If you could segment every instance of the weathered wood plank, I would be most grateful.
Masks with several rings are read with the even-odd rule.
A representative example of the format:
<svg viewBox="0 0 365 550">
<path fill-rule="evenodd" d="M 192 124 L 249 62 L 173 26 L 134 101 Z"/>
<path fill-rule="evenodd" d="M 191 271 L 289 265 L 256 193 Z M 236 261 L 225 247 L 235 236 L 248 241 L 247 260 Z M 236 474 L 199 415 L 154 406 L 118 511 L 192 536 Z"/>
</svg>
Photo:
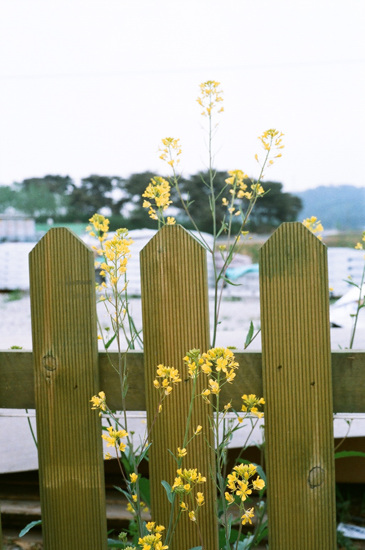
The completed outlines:
<svg viewBox="0 0 365 550">
<path fill-rule="evenodd" d="M 93 253 L 71 231 L 63 228 L 50 230 L 36 246 L 30 254 L 31 305 L 36 407 L 40 486 L 44 548 L 48 550 L 106 548 L 106 519 L 104 478 L 100 419 L 96 411 L 91 411 L 90 398 L 99 388 L 96 319 L 96 304 Z"/>
<path fill-rule="evenodd" d="M 343 350 L 331 352 L 332 370 L 333 402 L 334 412 L 363 413 L 365 408 L 365 352 L 354 350 Z M 0 408 L 29 409 L 35 409 L 33 363 L 33 353 L 28 351 L 0 351 Z M 259 396 L 263 395 L 262 371 L 262 360 L 260 352 L 236 351 L 235 356 L 240 365 L 236 379 L 235 384 L 224 386 L 222 390 L 222 404 L 231 399 L 233 406 L 238 410 L 241 405 L 241 394 L 246 393 L 254 393 Z M 145 397 L 144 364 L 143 351 L 134 351 L 127 354 L 127 368 L 130 375 L 130 392 L 127 398 L 127 410 L 146 410 Z M 117 374 L 110 366 L 106 353 L 102 352 L 99 355 L 99 388 L 105 391 L 111 408 L 116 410 L 121 408 L 119 379 Z M 116 359 L 111 352 L 111 358 L 115 364 Z"/>
<path fill-rule="evenodd" d="M 327 269 L 327 254 L 325 246 L 300 223 L 287 223 L 282 225 L 262 247 L 260 257 L 260 280 L 264 392 L 267 403 L 265 410 L 265 431 L 268 489 L 269 545 L 272 550 L 328 550 L 336 548 L 336 527 L 332 392 L 331 375 L 329 316 L 329 299 Z"/>
<path fill-rule="evenodd" d="M 157 411 L 159 395 L 152 385 L 156 374 L 156 368 L 160 363 L 177 368 L 181 374 L 182 383 L 178 384 L 164 403 L 163 410 L 153 427 L 151 439 L 153 443 L 150 451 L 151 503 L 153 519 L 167 526 L 170 513 L 170 506 L 160 480 L 166 480 L 172 485 L 176 476 L 176 464 L 167 449 L 177 453 L 177 447 L 182 447 L 190 401 L 192 382 L 183 371 L 183 358 L 189 350 L 194 348 L 204 350 L 209 349 L 209 319 L 206 265 L 206 253 L 199 243 L 180 226 L 164 226 L 141 252 L 142 313 L 144 332 L 144 348 L 147 416 L 149 428 Z M 210 407 L 201 399 L 195 399 L 191 419 L 190 438 L 199 423 L 203 428 L 203 436 L 195 437 L 188 447 L 188 453 L 182 464 L 182 468 L 196 468 L 208 480 L 202 489 L 205 496 L 205 504 L 199 511 L 198 521 L 205 548 L 213 550 L 218 547 L 218 532 L 215 508 L 216 496 L 215 481 L 210 474 L 214 470 L 214 452 L 208 448 L 205 438 L 213 445 L 213 437 L 209 422 Z M 201 544 L 196 525 L 184 513 L 181 517 L 171 550 L 186 550 Z M 197 393 L 201 393 L 203 389 L 203 379 L 198 381 Z"/>
</svg>

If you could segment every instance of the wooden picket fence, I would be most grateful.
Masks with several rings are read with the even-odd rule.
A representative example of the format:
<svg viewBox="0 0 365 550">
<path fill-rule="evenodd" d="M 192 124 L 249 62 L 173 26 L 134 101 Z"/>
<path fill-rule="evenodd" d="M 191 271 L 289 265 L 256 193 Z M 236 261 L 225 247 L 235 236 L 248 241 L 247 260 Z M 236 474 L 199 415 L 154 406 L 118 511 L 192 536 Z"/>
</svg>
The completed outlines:
<svg viewBox="0 0 365 550">
<path fill-rule="evenodd" d="M 327 262 L 326 247 L 300 223 L 282 224 L 262 248 L 260 262 L 262 353 L 238 352 L 236 356 L 240 366 L 235 382 L 222 390 L 222 403 L 232 400 L 233 407 L 240 410 L 241 394 L 265 395 L 265 428 L 268 492 L 269 545 L 271 550 L 332 550 L 336 548 L 336 539 L 333 412 L 365 412 L 365 352 L 346 351 L 330 352 Z M 121 409 L 119 377 L 110 366 L 105 353 L 98 353 L 93 253 L 70 230 L 50 229 L 30 254 L 30 267 L 33 351 L 0 351 L 0 408 L 36 408 L 43 540 L 46 550 L 103 550 L 107 545 L 104 477 L 100 417 L 90 407 L 91 396 L 104 389 L 111 409 Z M 128 352 L 129 391 L 126 405 L 129 410 L 147 410 L 148 422 L 155 412 L 157 395 L 152 385 L 158 363 L 182 368 L 182 359 L 191 348 L 209 349 L 209 316 L 205 250 L 181 226 L 164 226 L 141 252 L 141 269 L 144 352 Z M 161 485 L 162 478 L 173 483 L 176 465 L 166 449 L 181 447 L 190 393 L 189 383 L 183 375 L 183 383 L 172 392 L 153 430 L 149 467 L 153 519 L 166 524 L 170 505 Z M 200 523 L 206 550 L 218 550 L 214 481 L 209 480 L 209 468 L 215 458 L 202 438 L 195 438 L 189 447 L 186 467 L 195 467 L 207 477 L 206 504 L 201 508 Z M 199 544 L 194 523 L 187 520 L 180 525 L 172 550 L 187 550 Z M 192 424 L 201 424 L 209 436 L 209 406 L 195 399 Z"/>
</svg>

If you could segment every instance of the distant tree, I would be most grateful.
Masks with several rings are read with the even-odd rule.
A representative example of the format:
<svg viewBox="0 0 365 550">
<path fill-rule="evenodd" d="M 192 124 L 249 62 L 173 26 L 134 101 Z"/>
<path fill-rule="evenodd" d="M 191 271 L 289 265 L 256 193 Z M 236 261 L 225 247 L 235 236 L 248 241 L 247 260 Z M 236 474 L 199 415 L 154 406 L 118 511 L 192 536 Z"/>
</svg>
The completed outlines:
<svg viewBox="0 0 365 550">
<path fill-rule="evenodd" d="M 119 178 L 95 175 L 91 175 L 81 180 L 81 186 L 74 186 L 69 198 L 69 208 L 68 212 L 69 216 L 75 220 L 86 221 L 95 213 L 106 207 L 112 210 L 113 204 L 112 192 Z"/>
<path fill-rule="evenodd" d="M 11 186 L 0 186 L 0 212 L 2 213 L 9 207 L 16 207 L 16 193 L 15 189 Z"/>
<path fill-rule="evenodd" d="M 14 183 L 14 189 L 16 192 L 15 207 L 20 210 L 37 218 L 47 217 L 56 218 L 63 216 L 67 212 L 68 200 L 68 196 L 73 187 L 73 182 L 69 176 L 58 176 L 48 175 L 42 178 L 28 178 L 19 183 Z"/>
<path fill-rule="evenodd" d="M 282 191 L 282 184 L 277 182 L 263 182 L 262 186 L 266 193 L 258 199 L 250 216 L 247 228 L 251 231 L 260 233 L 269 232 L 285 221 L 295 221 L 302 206 L 301 200 L 294 195 Z M 190 204 L 189 209 L 200 230 L 212 233 L 212 221 L 211 210 L 208 198 L 208 187 L 204 182 L 208 181 L 208 173 L 199 173 L 181 181 L 181 187 L 184 197 Z M 226 187 L 227 172 L 216 172 L 214 182 L 217 196 L 216 207 L 217 228 L 221 226 L 226 209 L 222 204 L 222 197 L 229 199 L 229 191 Z M 177 216 L 178 220 L 185 225 L 191 228 L 191 223 L 181 209 Z M 243 199 L 241 204 L 244 212 L 248 208 L 248 199 Z M 247 179 L 248 191 L 252 182 Z"/>
<path fill-rule="evenodd" d="M 302 202 L 300 198 L 290 193 L 282 192 L 283 185 L 278 182 L 270 182 L 263 182 L 262 185 L 265 191 L 264 195 L 258 199 L 251 214 L 248 227 L 252 231 L 258 233 L 264 233 L 269 232 L 276 228 L 282 223 L 296 220 L 302 208 Z"/>
</svg>

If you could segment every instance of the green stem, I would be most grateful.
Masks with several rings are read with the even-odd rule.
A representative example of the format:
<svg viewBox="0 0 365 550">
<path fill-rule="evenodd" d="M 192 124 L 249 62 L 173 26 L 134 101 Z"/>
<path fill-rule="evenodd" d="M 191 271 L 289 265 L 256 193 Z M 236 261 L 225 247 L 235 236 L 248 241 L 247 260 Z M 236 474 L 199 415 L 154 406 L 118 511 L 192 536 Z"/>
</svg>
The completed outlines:
<svg viewBox="0 0 365 550">
<path fill-rule="evenodd" d="M 362 306 L 362 291 L 364 283 L 365 275 L 365 264 L 364 267 L 362 274 L 361 281 L 359 287 L 359 296 L 357 304 L 357 308 L 351 334 L 349 349 L 352 349 L 356 332 L 358 319 L 360 310 Z"/>
</svg>

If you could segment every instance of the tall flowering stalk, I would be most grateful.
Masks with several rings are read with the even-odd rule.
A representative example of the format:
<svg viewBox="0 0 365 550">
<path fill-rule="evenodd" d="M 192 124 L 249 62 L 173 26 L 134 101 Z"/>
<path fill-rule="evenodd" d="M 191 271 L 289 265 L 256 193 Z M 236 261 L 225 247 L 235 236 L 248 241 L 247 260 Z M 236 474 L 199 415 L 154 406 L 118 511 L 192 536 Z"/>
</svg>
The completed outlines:
<svg viewBox="0 0 365 550">
<path fill-rule="evenodd" d="M 167 163 L 172 174 L 168 180 L 154 177 L 142 196 L 156 201 L 157 209 L 152 206 L 150 200 L 144 202 L 143 206 L 149 209 L 149 214 L 152 219 L 158 220 L 159 227 L 163 224 L 175 223 L 175 219 L 169 217 L 165 219 L 163 213 L 171 203 L 170 196 L 170 187 L 174 188 L 187 216 L 198 235 L 200 240 L 212 258 L 215 283 L 214 290 L 214 298 L 212 346 L 216 345 L 217 329 L 219 322 L 220 307 L 224 286 L 230 282 L 226 276 L 226 272 L 237 250 L 237 246 L 241 239 L 247 237 L 248 233 L 245 229 L 252 211 L 258 199 L 264 195 L 264 190 L 261 184 L 264 177 L 264 171 L 273 164 L 275 160 L 282 156 L 283 142 L 283 134 L 274 129 L 266 130 L 259 138 L 263 152 L 254 156 L 260 167 L 259 178 L 255 181 L 251 180 L 248 175 L 241 170 L 229 170 L 224 189 L 218 189 L 215 181 L 216 177 L 216 172 L 213 165 L 213 139 L 214 131 L 218 125 L 216 118 L 224 111 L 223 102 L 223 93 L 220 87 L 220 83 L 210 79 L 200 85 L 200 94 L 196 101 L 201 108 L 201 114 L 207 119 L 208 127 L 208 177 L 202 181 L 209 191 L 209 203 L 212 217 L 213 243 L 211 247 L 199 229 L 198 223 L 192 216 L 189 209 L 189 201 L 182 193 L 179 182 L 178 167 L 182 150 L 180 140 L 170 137 L 162 139 L 160 150 L 160 158 Z M 227 209 L 222 222 L 218 227 L 217 216 L 217 208 L 219 202 Z M 217 239 L 225 236 L 227 244 L 219 247 L 221 258 L 216 258 Z M 156 199 L 157 180 L 163 180 L 163 188 L 158 188 L 158 198 Z M 239 229 L 233 235 L 233 226 L 237 227 L 239 220 Z"/>
<path fill-rule="evenodd" d="M 353 317 L 353 323 L 350 338 L 349 349 L 353 349 L 354 340 L 357 328 L 358 320 L 361 309 L 365 307 L 365 262 L 364 265 L 361 277 L 360 284 L 356 284 L 351 280 L 346 281 L 357 288 L 358 288 L 358 296 L 355 315 L 354 313 Z M 360 250 L 364 250 L 365 236 L 365 230 L 362 234 L 362 239 L 355 245 L 355 249 Z M 365 255 L 364 258 L 365 261 Z"/>
<path fill-rule="evenodd" d="M 184 358 L 188 376 L 195 384 L 199 376 L 206 376 L 207 384 L 200 396 L 205 402 L 213 404 L 213 418 L 211 424 L 215 441 L 216 469 L 214 473 L 218 494 L 218 508 L 217 512 L 220 524 L 225 536 L 225 549 L 231 550 L 233 516 L 228 509 L 233 505 L 239 508 L 240 524 L 237 535 L 236 548 L 240 539 L 242 527 L 247 523 L 251 523 L 254 516 L 254 507 L 247 508 L 246 505 L 253 490 L 262 492 L 265 487 L 265 482 L 258 474 L 258 466 L 251 464 L 247 465 L 241 464 L 234 467 L 232 472 L 227 477 L 227 457 L 228 445 L 234 433 L 243 427 L 245 421 L 249 421 L 251 425 L 251 434 L 258 419 L 264 417 L 260 409 L 264 403 L 264 399 L 252 394 L 248 395 L 242 395 L 241 411 L 237 412 L 233 409 L 231 401 L 222 406 L 220 398 L 222 388 L 227 384 L 233 384 L 238 366 L 233 353 L 229 348 L 213 348 L 203 353 L 196 349 L 190 350 Z M 230 419 L 226 418 L 231 415 Z"/>
</svg>

